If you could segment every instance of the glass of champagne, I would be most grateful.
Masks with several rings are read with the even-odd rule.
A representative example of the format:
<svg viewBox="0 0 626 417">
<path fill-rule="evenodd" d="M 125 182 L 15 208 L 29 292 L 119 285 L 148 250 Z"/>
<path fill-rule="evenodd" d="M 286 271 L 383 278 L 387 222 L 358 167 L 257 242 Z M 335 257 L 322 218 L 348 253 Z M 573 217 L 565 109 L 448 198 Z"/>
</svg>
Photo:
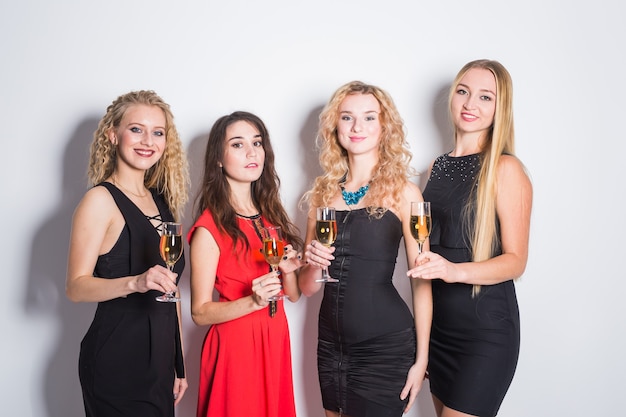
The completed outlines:
<svg viewBox="0 0 626 417">
<path fill-rule="evenodd" d="M 170 271 L 173 271 L 174 266 L 181 256 L 183 251 L 182 230 L 182 224 L 173 222 L 164 222 L 162 233 L 160 240 L 160 254 Z M 176 302 L 181 299 L 177 297 L 171 291 L 155 298 L 157 301 L 166 302 Z"/>
<path fill-rule="evenodd" d="M 316 226 L 316 239 L 325 246 L 330 247 L 335 241 L 337 233 L 337 227 L 335 213 L 335 208 L 331 207 L 317 207 Z M 315 281 L 318 282 L 340 282 L 336 279 L 331 277 L 328 273 L 328 269 L 325 267 L 322 271 L 322 278 Z"/>
<path fill-rule="evenodd" d="M 424 243 L 431 233 L 432 225 L 431 209 L 430 202 L 411 202 L 411 206 L 410 229 L 413 236 L 418 243 L 419 253 L 422 253 Z"/>
<path fill-rule="evenodd" d="M 272 271 L 276 272 L 278 270 L 278 266 L 284 255 L 284 247 L 285 245 L 281 227 L 277 226 L 271 226 L 261 229 L 261 233 L 263 238 L 263 254 L 268 264 L 270 264 Z M 288 297 L 281 293 L 268 298 L 269 301 L 275 301 Z"/>
</svg>

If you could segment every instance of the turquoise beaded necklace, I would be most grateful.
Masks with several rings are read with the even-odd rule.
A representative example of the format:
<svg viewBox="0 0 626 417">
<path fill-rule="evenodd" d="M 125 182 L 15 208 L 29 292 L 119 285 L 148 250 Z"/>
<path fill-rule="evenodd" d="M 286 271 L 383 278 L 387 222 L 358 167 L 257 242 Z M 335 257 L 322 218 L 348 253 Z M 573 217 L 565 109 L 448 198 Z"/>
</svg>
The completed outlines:
<svg viewBox="0 0 626 417">
<path fill-rule="evenodd" d="M 366 184 L 358 189 L 358 190 L 354 192 L 346 191 L 343 185 L 340 185 L 341 190 L 343 199 L 348 206 L 355 205 L 359 203 L 359 202 L 365 195 L 369 189 L 369 184 Z"/>
</svg>

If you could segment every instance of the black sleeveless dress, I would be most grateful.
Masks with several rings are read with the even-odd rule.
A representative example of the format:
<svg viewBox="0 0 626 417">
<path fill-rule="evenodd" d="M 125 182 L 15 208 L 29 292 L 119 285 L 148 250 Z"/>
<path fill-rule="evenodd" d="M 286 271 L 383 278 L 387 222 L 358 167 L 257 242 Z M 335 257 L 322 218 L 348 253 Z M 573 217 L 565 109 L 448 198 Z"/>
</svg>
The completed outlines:
<svg viewBox="0 0 626 417">
<path fill-rule="evenodd" d="M 124 297 L 98 303 L 94 319 L 82 341 L 79 360 L 79 373 L 87 417 L 119 417 L 123 416 L 174 417 L 173 383 L 176 376 L 184 377 L 183 360 L 176 307 L 176 303 L 164 303 L 154 300 L 160 293 L 155 290 L 144 293 L 134 293 Z M 94 276 L 111 279 L 140 274 L 156 264 L 165 265 L 159 254 L 159 233 L 137 206 L 112 184 L 105 182 L 98 185 L 106 187 L 112 195 L 126 222 L 118 240 L 110 252 L 99 257 L 94 272 Z M 172 221 L 173 217 L 161 196 L 152 191 L 154 200 L 158 207 L 163 221 Z M 180 275 L 184 268 L 185 261 L 182 256 L 174 269 Z"/>
<path fill-rule="evenodd" d="M 409 369 L 415 362 L 415 328 L 412 314 L 392 283 L 392 279 L 402 233 L 402 223 L 393 212 L 387 211 L 380 220 L 370 216 L 365 208 L 358 210 L 337 212 L 338 235 L 335 244 L 335 257 L 329 269 L 329 274 L 340 282 L 325 284 L 324 293 L 319 315 L 318 366 L 319 378 L 324 408 L 355 417 L 400 417 L 407 402 L 399 399 Z"/>
<path fill-rule="evenodd" d="M 496 415 L 513 378 L 518 359 L 520 340 L 520 327 L 518 307 L 513 280 L 494 285 L 482 286 L 478 295 L 472 298 L 472 286 L 465 284 L 449 284 L 436 279 L 433 284 L 433 319 L 430 344 L 429 369 L 431 392 L 448 407 L 466 413 L 485 417 Z M 458 263 L 471 261 L 470 242 L 463 218 L 463 208 L 468 200 L 480 167 L 479 155 L 454 157 L 444 154 L 435 160 L 430 177 L 423 194 L 424 200 L 431 202 L 433 225 L 430 241 L 431 251 L 441 255 L 450 261 Z"/>
</svg>

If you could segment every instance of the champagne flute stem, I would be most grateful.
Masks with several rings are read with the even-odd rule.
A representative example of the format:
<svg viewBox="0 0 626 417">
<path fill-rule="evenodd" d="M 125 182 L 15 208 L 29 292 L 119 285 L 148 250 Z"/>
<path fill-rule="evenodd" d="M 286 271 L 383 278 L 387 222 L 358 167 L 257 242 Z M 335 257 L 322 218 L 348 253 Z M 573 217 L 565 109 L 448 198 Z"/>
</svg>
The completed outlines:
<svg viewBox="0 0 626 417">
<path fill-rule="evenodd" d="M 173 291 L 169 291 L 165 294 L 169 297 L 174 297 L 174 293 Z M 172 272 L 173 272 L 174 266 L 174 264 L 168 264 L 168 269 Z"/>
<path fill-rule="evenodd" d="M 269 315 L 272 319 L 274 317 L 277 311 L 277 301 L 275 300 L 270 300 L 269 303 Z M 273 272 L 277 272 L 278 267 L 274 265 L 271 265 Z"/>
</svg>

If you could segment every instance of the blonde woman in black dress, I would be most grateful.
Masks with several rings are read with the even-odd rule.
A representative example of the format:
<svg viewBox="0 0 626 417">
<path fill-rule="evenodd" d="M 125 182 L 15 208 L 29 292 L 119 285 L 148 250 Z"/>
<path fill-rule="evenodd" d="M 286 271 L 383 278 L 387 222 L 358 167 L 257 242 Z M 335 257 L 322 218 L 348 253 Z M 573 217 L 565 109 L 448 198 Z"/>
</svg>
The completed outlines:
<svg viewBox="0 0 626 417">
<path fill-rule="evenodd" d="M 455 129 L 455 146 L 453 150 L 437 158 L 433 164 L 423 197 L 432 204 L 433 229 L 430 238 L 430 249 L 418 257 L 418 266 L 407 272 L 411 277 L 433 280 L 433 317 L 429 361 L 430 388 L 438 417 L 482 416 L 487 417 L 496 415 L 513 378 L 517 363 L 520 339 L 519 316 L 514 281 L 524 272 L 527 260 L 532 199 L 532 186 L 522 163 L 514 155 L 514 138 L 512 104 L 512 83 L 508 71 L 497 61 L 480 60 L 467 63 L 457 75 L 450 92 L 449 108 Z"/>
<path fill-rule="evenodd" d="M 408 263 L 413 266 L 419 247 L 410 232 L 410 202 L 423 200 L 419 188 L 409 181 L 411 156 L 405 138 L 402 120 L 390 96 L 381 88 L 355 81 L 342 86 L 334 94 L 320 116 L 318 143 L 320 147 L 320 162 L 324 171 L 306 196 L 309 206 L 306 240 L 306 265 L 300 270 L 299 283 L 302 293 L 309 296 L 323 288 L 324 295 L 319 314 L 318 369 L 323 405 L 327 417 L 400 417 L 412 407 L 422 384 L 426 370 L 432 307 L 430 281 L 412 280 L 414 317 L 392 282 L 400 243 L 404 243 Z M 335 206 L 338 229 L 336 241 L 331 248 L 324 247 L 315 237 L 316 209 L 322 206 Z M 322 284 L 318 282 L 325 267 L 338 282 Z"/>
<path fill-rule="evenodd" d="M 180 303 L 165 303 L 156 301 L 155 297 L 177 289 L 177 283 L 185 264 L 183 256 L 176 264 L 173 272 L 169 271 L 158 252 L 162 222 L 179 220 L 186 200 L 188 182 L 187 163 L 169 106 L 153 91 L 138 91 L 121 95 L 109 106 L 96 131 L 92 142 L 88 175 L 92 185 L 75 210 L 70 241 L 66 289 L 68 298 L 75 302 L 98 302 L 95 317 L 81 344 L 79 363 L 79 374 L 87 417 L 141 416 L 146 417 L 173 417 L 175 405 L 179 403 L 187 388 L 182 350 L 180 320 Z"/>
</svg>

